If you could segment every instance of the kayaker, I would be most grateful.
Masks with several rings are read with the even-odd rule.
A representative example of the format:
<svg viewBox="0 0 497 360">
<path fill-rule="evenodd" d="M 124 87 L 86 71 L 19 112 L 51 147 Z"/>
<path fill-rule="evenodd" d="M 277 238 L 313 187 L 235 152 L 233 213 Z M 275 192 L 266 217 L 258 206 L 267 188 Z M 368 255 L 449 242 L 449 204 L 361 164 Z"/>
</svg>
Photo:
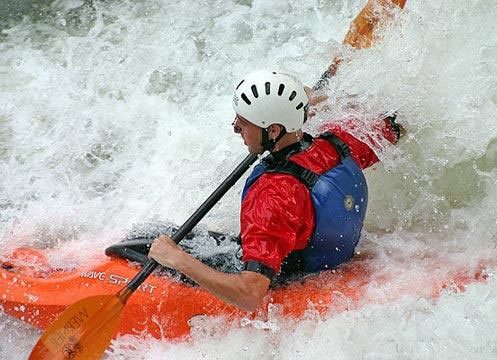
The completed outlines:
<svg viewBox="0 0 497 360">
<path fill-rule="evenodd" d="M 332 124 L 320 137 L 314 138 L 300 130 L 307 118 L 308 107 L 316 98 L 311 99 L 300 81 L 287 74 L 270 71 L 255 71 L 244 77 L 236 87 L 233 99 L 233 105 L 236 115 L 233 123 L 234 131 L 240 134 L 250 153 L 259 154 L 270 152 L 253 170 L 243 189 L 240 218 L 241 244 L 243 252 L 244 270 L 236 274 L 227 274 L 209 267 L 185 252 L 166 235 L 159 236 L 151 247 L 149 255 L 162 265 L 177 270 L 220 298 L 242 309 L 253 311 L 260 305 L 275 275 L 296 272 L 310 273 L 334 268 L 350 259 L 359 240 L 367 206 L 367 185 L 362 170 L 379 161 L 372 148 L 345 131 L 356 126 L 352 120 Z M 371 138 L 380 136 L 395 144 L 401 135 L 401 128 L 392 117 L 378 120 Z"/>
</svg>

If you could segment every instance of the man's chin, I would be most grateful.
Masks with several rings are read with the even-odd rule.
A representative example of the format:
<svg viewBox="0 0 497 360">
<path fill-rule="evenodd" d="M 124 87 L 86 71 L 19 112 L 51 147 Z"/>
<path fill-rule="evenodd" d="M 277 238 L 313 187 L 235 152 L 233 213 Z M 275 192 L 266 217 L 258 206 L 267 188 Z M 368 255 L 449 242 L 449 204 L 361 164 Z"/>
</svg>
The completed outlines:
<svg viewBox="0 0 497 360">
<path fill-rule="evenodd" d="M 250 154 L 256 155 L 260 155 L 264 152 L 263 151 L 262 149 L 256 149 L 248 148 Z"/>
</svg>

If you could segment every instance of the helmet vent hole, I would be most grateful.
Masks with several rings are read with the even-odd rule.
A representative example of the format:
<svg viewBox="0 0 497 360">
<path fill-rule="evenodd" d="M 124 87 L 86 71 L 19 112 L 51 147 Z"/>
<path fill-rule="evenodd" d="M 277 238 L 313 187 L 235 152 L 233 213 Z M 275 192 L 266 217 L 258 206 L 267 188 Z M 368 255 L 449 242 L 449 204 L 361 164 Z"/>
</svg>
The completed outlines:
<svg viewBox="0 0 497 360">
<path fill-rule="evenodd" d="M 272 73 L 274 74 L 278 74 L 277 73 L 273 71 Z"/>
<path fill-rule="evenodd" d="M 302 102 L 298 104 L 296 108 L 296 110 L 298 110 L 302 108 L 304 106 Z M 242 96 L 243 98 L 243 95 Z"/>
<path fill-rule="evenodd" d="M 255 98 L 258 98 L 258 93 L 256 85 L 252 85 L 251 88 L 253 94 Z"/>
<path fill-rule="evenodd" d="M 292 92 L 289 98 L 289 101 L 291 101 L 295 98 L 297 94 L 296 91 L 292 91 Z"/>
<path fill-rule="evenodd" d="M 284 84 L 280 84 L 279 87 L 278 91 L 278 95 L 281 96 L 283 93 L 285 86 Z"/>
<path fill-rule="evenodd" d="M 241 97 L 245 102 L 246 103 L 249 105 L 251 105 L 251 101 L 248 98 L 245 93 L 242 93 Z"/>
<path fill-rule="evenodd" d="M 271 83 L 267 82 L 265 84 L 265 91 L 266 95 L 269 95 L 270 93 L 270 84 Z"/>
<path fill-rule="evenodd" d="M 238 89 L 242 84 L 245 80 L 244 79 L 237 85 L 236 90 L 238 90 Z"/>
</svg>

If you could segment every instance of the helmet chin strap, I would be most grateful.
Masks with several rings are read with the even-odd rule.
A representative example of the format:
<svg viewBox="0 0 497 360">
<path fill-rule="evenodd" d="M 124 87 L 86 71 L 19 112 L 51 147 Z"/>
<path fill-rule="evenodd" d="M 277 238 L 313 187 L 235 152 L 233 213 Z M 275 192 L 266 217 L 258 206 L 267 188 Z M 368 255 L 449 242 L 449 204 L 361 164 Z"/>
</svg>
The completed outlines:
<svg viewBox="0 0 497 360">
<path fill-rule="evenodd" d="M 283 126 L 282 129 L 280 133 L 274 140 L 270 140 L 269 137 L 269 133 L 268 128 L 263 128 L 261 129 L 262 133 L 262 143 L 263 151 L 267 151 L 272 152 L 277 142 L 286 134 L 286 130 Z"/>
</svg>

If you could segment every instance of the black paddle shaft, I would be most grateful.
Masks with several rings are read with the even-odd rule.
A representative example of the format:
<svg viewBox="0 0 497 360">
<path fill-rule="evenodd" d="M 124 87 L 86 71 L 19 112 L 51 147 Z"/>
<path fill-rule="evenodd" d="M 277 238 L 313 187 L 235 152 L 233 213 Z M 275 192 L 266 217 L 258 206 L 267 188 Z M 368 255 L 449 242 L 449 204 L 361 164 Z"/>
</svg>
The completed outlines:
<svg viewBox="0 0 497 360">
<path fill-rule="evenodd" d="M 189 218 L 172 236 L 172 238 L 177 244 L 190 232 L 211 209 L 224 195 L 240 178 L 250 167 L 257 160 L 257 155 L 249 154 L 233 171 Z M 144 265 L 141 271 L 127 284 L 126 288 L 132 292 L 136 290 L 154 270 L 159 264 L 156 260 L 150 259 Z"/>
</svg>

